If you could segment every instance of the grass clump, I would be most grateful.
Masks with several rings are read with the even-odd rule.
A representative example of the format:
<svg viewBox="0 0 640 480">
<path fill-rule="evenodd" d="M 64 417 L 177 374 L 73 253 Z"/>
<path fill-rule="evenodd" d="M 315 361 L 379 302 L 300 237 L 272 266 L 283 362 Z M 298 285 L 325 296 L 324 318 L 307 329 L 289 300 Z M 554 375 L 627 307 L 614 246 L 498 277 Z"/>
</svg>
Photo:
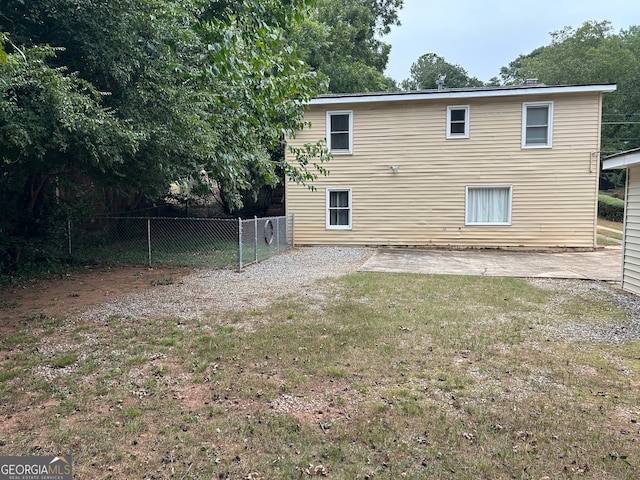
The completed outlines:
<svg viewBox="0 0 640 480">
<path fill-rule="evenodd" d="M 78 357 L 77 353 L 73 352 L 64 352 L 66 353 L 61 353 L 55 356 L 50 364 L 54 368 L 64 368 L 74 364 L 78 361 Z"/>
</svg>

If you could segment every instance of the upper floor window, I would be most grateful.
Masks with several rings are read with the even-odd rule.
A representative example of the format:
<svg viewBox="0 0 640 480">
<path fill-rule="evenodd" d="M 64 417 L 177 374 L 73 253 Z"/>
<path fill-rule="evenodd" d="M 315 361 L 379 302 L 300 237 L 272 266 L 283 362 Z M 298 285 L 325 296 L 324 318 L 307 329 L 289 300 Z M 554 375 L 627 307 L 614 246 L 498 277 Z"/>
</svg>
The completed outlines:
<svg viewBox="0 0 640 480">
<path fill-rule="evenodd" d="M 446 137 L 447 139 L 460 138 L 469 138 L 469 106 L 447 106 L 447 128 Z"/>
<path fill-rule="evenodd" d="M 350 111 L 336 111 L 332 112 L 327 112 L 327 116 L 326 120 L 327 126 L 327 147 L 332 154 L 348 154 L 352 153 L 352 147 L 353 113 Z"/>
<path fill-rule="evenodd" d="M 553 102 L 534 102 L 523 104 L 522 121 L 522 148 L 550 148 L 552 144 L 553 110 Z"/>
</svg>

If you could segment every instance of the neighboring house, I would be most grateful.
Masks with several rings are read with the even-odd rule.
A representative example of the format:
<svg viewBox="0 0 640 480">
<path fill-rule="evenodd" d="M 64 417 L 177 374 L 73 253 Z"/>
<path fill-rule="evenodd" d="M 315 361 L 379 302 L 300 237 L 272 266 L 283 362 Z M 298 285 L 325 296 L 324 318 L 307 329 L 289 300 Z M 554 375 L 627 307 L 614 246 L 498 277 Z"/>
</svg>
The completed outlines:
<svg viewBox="0 0 640 480">
<path fill-rule="evenodd" d="M 304 119 L 312 124 L 288 143 L 295 147 L 325 137 L 333 157 L 327 165 L 330 175 L 314 182 L 316 192 L 290 181 L 286 186 L 286 213 L 295 215 L 296 243 L 304 245 L 347 245 L 548 249 L 553 248 L 593 249 L 596 245 L 596 226 L 602 94 L 617 89 L 614 85 L 550 86 L 531 83 L 524 86 L 437 90 L 371 94 L 345 94 L 320 96 L 311 101 Z"/>
<path fill-rule="evenodd" d="M 640 294 L 640 148 L 606 157 L 603 162 L 603 169 L 627 168 L 625 202 L 624 231 L 622 273 L 622 288 L 636 294 Z"/>
</svg>

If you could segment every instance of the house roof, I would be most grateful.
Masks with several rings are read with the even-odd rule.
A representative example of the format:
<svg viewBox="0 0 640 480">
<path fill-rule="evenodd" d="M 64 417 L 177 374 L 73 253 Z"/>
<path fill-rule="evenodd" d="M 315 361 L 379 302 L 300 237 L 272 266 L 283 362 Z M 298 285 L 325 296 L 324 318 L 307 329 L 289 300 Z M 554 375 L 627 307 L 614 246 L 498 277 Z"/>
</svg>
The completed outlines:
<svg viewBox="0 0 640 480">
<path fill-rule="evenodd" d="M 525 85 L 500 87 L 458 88 L 435 90 L 425 90 L 392 92 L 333 94 L 321 95 L 311 100 L 309 105 L 334 105 L 352 103 L 363 103 L 445 99 L 458 99 L 481 98 L 516 96 L 526 96 L 546 94 L 580 93 L 593 92 L 608 93 L 616 90 L 616 84 L 565 85 L 559 86 L 549 86 L 542 84 L 529 84 Z"/>
<path fill-rule="evenodd" d="M 640 165 L 640 148 L 634 149 L 618 153 L 604 158 L 603 161 L 603 169 L 608 169 L 625 168 L 633 166 Z"/>
</svg>

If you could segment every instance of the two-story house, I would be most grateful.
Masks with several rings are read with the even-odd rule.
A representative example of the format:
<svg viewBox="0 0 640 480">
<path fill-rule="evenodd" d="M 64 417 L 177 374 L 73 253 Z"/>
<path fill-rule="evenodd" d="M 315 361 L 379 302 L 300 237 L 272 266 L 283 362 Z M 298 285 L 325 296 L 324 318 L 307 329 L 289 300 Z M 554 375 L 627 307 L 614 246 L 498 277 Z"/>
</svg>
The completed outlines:
<svg viewBox="0 0 640 480">
<path fill-rule="evenodd" d="M 547 86 L 529 82 L 522 86 L 400 92 L 395 93 L 323 95 L 311 101 L 304 119 L 312 125 L 288 142 L 295 147 L 325 137 L 333 159 L 327 164 L 330 174 L 314 181 L 315 192 L 290 181 L 286 186 L 286 212 L 295 214 L 295 243 L 305 245 L 350 245 L 548 249 L 553 248 L 593 249 L 596 245 L 596 223 L 602 101 L 603 93 L 615 91 L 616 85 Z"/>
</svg>

